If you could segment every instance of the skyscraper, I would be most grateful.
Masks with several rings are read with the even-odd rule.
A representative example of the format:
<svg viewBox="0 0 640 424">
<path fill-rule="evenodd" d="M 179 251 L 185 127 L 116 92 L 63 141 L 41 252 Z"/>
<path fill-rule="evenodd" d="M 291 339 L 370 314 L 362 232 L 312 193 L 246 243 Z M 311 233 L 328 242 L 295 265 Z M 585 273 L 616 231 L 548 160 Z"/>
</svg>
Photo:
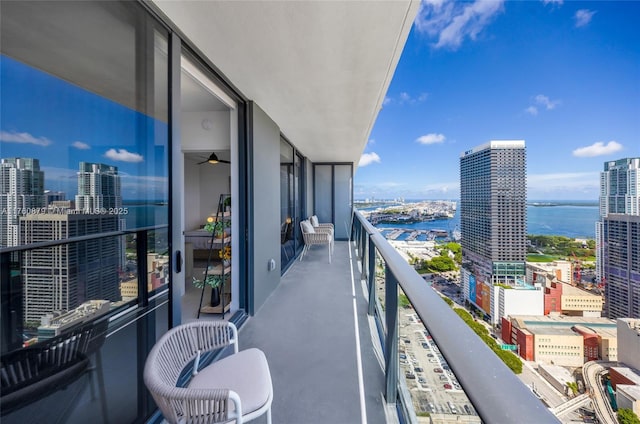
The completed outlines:
<svg viewBox="0 0 640 424">
<path fill-rule="evenodd" d="M 604 219 L 610 214 L 640 215 L 640 158 L 625 158 L 614 161 L 605 162 L 604 169 L 600 176 L 599 220 L 596 224 L 596 275 L 600 280 L 605 276 L 603 268 L 605 255 L 604 248 L 603 231 Z"/>
<path fill-rule="evenodd" d="M 600 180 L 600 218 L 596 225 L 596 254 L 597 262 L 596 269 L 597 275 L 605 284 L 606 309 L 609 318 L 640 318 L 640 158 L 625 158 L 613 161 L 606 162 Z"/>
<path fill-rule="evenodd" d="M 19 230 L 19 216 L 24 215 L 36 208 L 44 207 L 44 172 L 40 170 L 38 159 L 28 158 L 3 158 L 0 163 L 0 247 L 14 246 L 19 244 L 18 236 Z"/>
<path fill-rule="evenodd" d="M 462 153 L 460 160 L 460 176 L 461 198 L 460 204 L 461 228 L 461 241 L 463 253 L 462 279 L 465 298 L 489 315 L 495 315 L 499 309 L 494 298 L 494 285 L 500 285 L 512 287 L 525 287 L 527 234 L 526 227 L 526 156 L 524 140 L 507 140 L 489 142 Z M 499 320 L 499 316 L 491 316 L 494 321 Z"/>
<path fill-rule="evenodd" d="M 120 300 L 118 270 L 121 244 L 118 237 L 108 239 L 90 240 L 33 250 L 25 253 L 21 270 L 24 289 L 24 322 L 29 326 L 39 325 L 41 317 L 56 311 L 68 311 L 89 300 L 104 300 L 115 301 Z M 34 243 L 116 231 L 118 226 L 118 220 L 116 215 L 79 213 L 59 210 L 55 213 L 46 213 L 30 214 L 20 219 L 20 237 L 23 243 Z"/>
<path fill-rule="evenodd" d="M 78 176 L 78 193 L 75 197 L 76 209 L 86 212 L 94 212 L 101 209 L 120 208 L 122 204 L 120 176 L 118 174 L 118 168 L 114 166 L 96 163 L 80 162 Z"/>
</svg>

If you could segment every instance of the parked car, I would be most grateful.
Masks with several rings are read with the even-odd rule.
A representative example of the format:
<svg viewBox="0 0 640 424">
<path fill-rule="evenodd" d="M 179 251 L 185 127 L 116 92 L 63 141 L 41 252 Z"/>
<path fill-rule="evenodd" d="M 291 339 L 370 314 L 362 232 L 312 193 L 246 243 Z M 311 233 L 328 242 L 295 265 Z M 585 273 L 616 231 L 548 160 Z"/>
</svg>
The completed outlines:
<svg viewBox="0 0 640 424">
<path fill-rule="evenodd" d="M 423 372 L 423 369 L 420 367 L 416 367 L 415 366 L 414 371 L 419 373 Z"/>
<path fill-rule="evenodd" d="M 449 383 L 443 385 L 444 389 L 448 389 L 446 390 L 452 389 L 452 388 L 451 384 L 447 384 Z"/>
<path fill-rule="evenodd" d="M 416 378 L 415 374 L 414 374 L 410 372 L 406 372 L 405 375 L 406 378 L 409 379 L 414 379 Z"/>
<path fill-rule="evenodd" d="M 441 373 L 444 371 L 440 368 L 434 368 L 433 371 L 437 373 Z"/>
<path fill-rule="evenodd" d="M 424 342 L 423 341 L 422 346 L 423 348 L 428 349 L 429 349 L 429 347 L 428 343 Z"/>
</svg>

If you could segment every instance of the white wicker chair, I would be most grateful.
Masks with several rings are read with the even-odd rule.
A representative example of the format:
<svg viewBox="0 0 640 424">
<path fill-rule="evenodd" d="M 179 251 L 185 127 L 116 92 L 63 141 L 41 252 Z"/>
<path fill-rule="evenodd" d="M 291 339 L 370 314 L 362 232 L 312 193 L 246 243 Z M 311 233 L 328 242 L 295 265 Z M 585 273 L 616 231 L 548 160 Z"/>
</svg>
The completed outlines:
<svg viewBox="0 0 640 424">
<path fill-rule="evenodd" d="M 303 220 L 300 224 L 305 245 L 300 256 L 300 262 L 311 246 L 316 245 L 328 245 L 329 263 L 331 263 L 331 258 L 333 251 L 333 230 L 319 228 L 315 229 L 308 220 Z"/>
<path fill-rule="evenodd" d="M 267 413 L 267 422 L 271 424 L 271 407 L 273 392 L 271 377 L 266 357 L 261 350 L 253 348 L 238 352 L 237 329 L 233 323 L 222 321 L 197 321 L 175 327 L 162 336 L 152 349 L 146 361 L 144 372 L 144 381 L 165 419 L 171 424 L 210 423 L 224 423 L 234 420 L 238 424 L 248 421 Z M 234 353 L 199 370 L 201 355 L 206 352 L 226 347 L 233 344 Z M 193 363 L 192 376 L 185 387 L 177 387 L 178 380 L 186 366 Z"/>
<path fill-rule="evenodd" d="M 319 223 L 318 219 L 316 215 L 311 215 L 313 216 L 309 217 L 309 221 L 316 231 L 321 230 L 326 231 L 331 230 L 331 233 L 333 237 L 334 231 L 334 225 L 331 223 Z"/>
</svg>

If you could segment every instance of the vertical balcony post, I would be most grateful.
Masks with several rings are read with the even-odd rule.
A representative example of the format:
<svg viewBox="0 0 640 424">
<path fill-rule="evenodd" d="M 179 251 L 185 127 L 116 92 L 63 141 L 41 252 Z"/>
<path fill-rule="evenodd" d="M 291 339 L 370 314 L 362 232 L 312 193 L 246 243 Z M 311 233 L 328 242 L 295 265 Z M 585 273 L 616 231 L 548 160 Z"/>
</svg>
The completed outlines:
<svg viewBox="0 0 640 424">
<path fill-rule="evenodd" d="M 387 265 L 385 268 L 385 317 L 387 330 L 387 334 L 385 342 L 385 367 L 386 387 L 385 396 L 387 404 L 392 404 L 396 402 L 397 396 L 398 374 L 398 331 L 397 326 L 398 304 L 398 281 Z"/>
<path fill-rule="evenodd" d="M 368 285 L 369 295 L 368 315 L 373 316 L 375 312 L 375 302 L 377 294 L 377 290 L 375 277 L 375 260 L 376 250 L 375 245 L 373 241 L 369 235 L 368 239 L 367 256 L 366 267 L 367 265 L 366 276 Z M 364 265 L 363 268 L 364 271 Z"/>
</svg>

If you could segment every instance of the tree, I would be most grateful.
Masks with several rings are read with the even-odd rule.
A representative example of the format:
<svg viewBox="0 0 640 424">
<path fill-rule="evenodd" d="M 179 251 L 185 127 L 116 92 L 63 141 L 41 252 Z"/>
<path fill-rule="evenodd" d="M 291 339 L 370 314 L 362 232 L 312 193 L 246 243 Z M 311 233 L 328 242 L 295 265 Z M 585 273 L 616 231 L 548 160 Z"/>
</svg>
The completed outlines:
<svg viewBox="0 0 640 424">
<path fill-rule="evenodd" d="M 453 260 L 447 256 L 440 256 L 438 257 L 434 257 L 431 261 L 426 261 L 426 265 L 429 270 L 435 272 L 441 272 L 452 271 L 456 269 L 456 266 Z"/>
<path fill-rule="evenodd" d="M 640 424 L 640 418 L 630 409 L 623 408 L 618 410 L 617 417 L 620 424 Z"/>
</svg>

